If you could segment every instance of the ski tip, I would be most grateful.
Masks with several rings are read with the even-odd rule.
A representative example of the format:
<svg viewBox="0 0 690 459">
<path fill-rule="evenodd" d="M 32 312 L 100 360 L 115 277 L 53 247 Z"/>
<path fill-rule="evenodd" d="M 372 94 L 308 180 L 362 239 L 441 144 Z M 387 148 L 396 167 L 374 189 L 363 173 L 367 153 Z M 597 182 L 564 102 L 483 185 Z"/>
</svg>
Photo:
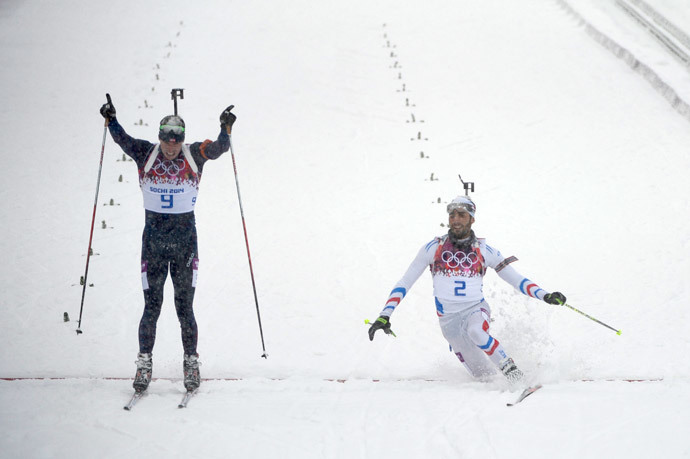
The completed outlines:
<svg viewBox="0 0 690 459">
<path fill-rule="evenodd" d="M 522 392 L 515 402 L 511 403 L 506 403 L 506 406 L 511 407 L 516 405 L 520 403 L 526 398 L 541 388 L 542 388 L 542 384 L 537 384 L 524 389 Z"/>
<path fill-rule="evenodd" d="M 186 392 L 181 401 L 178 405 L 178 408 L 186 408 L 189 401 L 197 392 L 198 388 L 197 389 L 189 390 Z"/>
</svg>

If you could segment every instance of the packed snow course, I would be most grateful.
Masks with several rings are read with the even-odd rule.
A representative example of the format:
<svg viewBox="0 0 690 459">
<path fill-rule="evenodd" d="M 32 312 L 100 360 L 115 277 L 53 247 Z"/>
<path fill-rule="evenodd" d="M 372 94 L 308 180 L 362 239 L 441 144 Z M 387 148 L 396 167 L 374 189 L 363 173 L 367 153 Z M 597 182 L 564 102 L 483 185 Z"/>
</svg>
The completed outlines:
<svg viewBox="0 0 690 459">
<path fill-rule="evenodd" d="M 690 123 L 682 108 L 690 99 L 689 68 L 623 7 L 632 8 L 663 30 L 649 8 L 688 35 L 690 8 L 674 0 L 590 0 L 369 2 L 295 1 L 116 2 L 9 0 L 0 4 L 0 115 L 6 171 L 0 191 L 2 268 L 0 379 L 2 457 L 250 457 L 254 458 L 455 457 L 687 457 L 690 391 L 688 320 L 690 245 L 686 222 L 689 210 Z M 186 89 L 177 107 L 186 122 L 188 142 L 216 137 L 221 110 L 235 104 L 234 148 L 268 358 L 264 360 L 230 153 L 205 166 L 196 212 L 201 268 L 195 301 L 203 384 L 186 409 L 176 408 L 182 396 L 182 350 L 170 283 L 158 328 L 150 393 L 129 413 L 122 409 L 132 392 L 138 325 L 143 305 L 139 264 L 143 212 L 136 168 L 107 135 L 80 336 L 76 331 L 104 127 L 98 111 L 109 92 L 124 128 L 135 137 L 155 140 L 158 121 L 173 111 L 170 90 Z M 364 319 L 375 319 L 390 291 L 422 245 L 446 231 L 445 203 L 463 191 L 458 176 L 475 183 L 476 233 L 505 254 L 520 258 L 513 266 L 546 290 L 566 293 L 569 304 L 622 331 L 620 335 L 567 308 L 551 306 L 522 295 L 489 273 L 483 290 L 492 309 L 492 331 L 531 380 L 545 386 L 518 406 L 506 407 L 519 393 L 499 377 L 485 383 L 472 380 L 441 337 L 428 274 L 420 279 L 391 317 L 396 337 L 380 335 L 370 343 Z"/>
</svg>

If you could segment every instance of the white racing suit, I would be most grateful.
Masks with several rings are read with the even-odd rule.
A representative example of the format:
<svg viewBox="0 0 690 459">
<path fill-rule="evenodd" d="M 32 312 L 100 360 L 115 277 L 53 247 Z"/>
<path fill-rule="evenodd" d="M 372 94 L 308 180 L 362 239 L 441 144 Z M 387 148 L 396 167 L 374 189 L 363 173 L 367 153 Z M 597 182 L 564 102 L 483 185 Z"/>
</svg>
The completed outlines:
<svg viewBox="0 0 690 459">
<path fill-rule="evenodd" d="M 503 258 L 501 252 L 486 244 L 485 239 L 477 239 L 472 232 L 472 237 L 465 251 L 457 249 L 447 235 L 436 238 L 422 247 L 404 275 L 392 290 L 384 308 L 380 314 L 389 317 L 426 268 L 429 267 L 433 278 L 433 284 L 436 307 L 442 332 L 455 354 L 474 377 L 482 378 L 492 374 L 508 356 L 502 345 L 489 333 L 489 327 L 491 310 L 483 295 L 483 278 L 488 267 L 494 269 L 502 279 L 526 295 L 542 300 L 547 293 L 537 285 L 514 270 L 509 264 L 518 259 L 514 257 Z"/>
</svg>

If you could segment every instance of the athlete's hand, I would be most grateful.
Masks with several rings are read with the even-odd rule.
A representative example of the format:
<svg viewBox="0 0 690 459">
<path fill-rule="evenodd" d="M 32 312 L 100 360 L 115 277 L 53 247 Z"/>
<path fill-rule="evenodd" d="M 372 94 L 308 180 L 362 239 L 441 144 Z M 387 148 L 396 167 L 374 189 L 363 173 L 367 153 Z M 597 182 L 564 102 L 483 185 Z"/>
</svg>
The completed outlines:
<svg viewBox="0 0 690 459">
<path fill-rule="evenodd" d="M 368 332 L 370 341 L 373 341 L 375 333 L 379 329 L 383 330 L 387 334 L 392 334 L 391 328 L 390 317 L 383 316 L 379 316 L 372 324 Z"/>
<path fill-rule="evenodd" d="M 111 102 L 108 102 L 101 107 L 100 112 L 103 117 L 109 122 L 110 121 L 116 117 L 116 110 L 114 106 Z"/>
<path fill-rule="evenodd" d="M 554 293 L 549 293 L 544 296 L 544 301 L 550 304 L 558 305 L 562 305 L 566 303 L 566 296 L 559 292 L 552 292 Z"/>
<path fill-rule="evenodd" d="M 220 122 L 222 126 L 225 126 L 228 132 L 231 130 L 233 124 L 236 120 L 236 115 L 231 112 L 235 105 L 230 105 L 221 113 L 220 118 Z"/>
</svg>

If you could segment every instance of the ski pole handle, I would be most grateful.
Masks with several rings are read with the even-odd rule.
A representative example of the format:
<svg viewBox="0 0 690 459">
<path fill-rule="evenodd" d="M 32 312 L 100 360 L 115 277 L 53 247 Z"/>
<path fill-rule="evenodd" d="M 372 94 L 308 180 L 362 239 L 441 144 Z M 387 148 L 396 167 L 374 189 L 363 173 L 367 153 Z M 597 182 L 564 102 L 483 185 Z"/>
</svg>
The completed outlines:
<svg viewBox="0 0 690 459">
<path fill-rule="evenodd" d="M 106 93 L 107 104 L 108 103 L 112 108 L 112 102 L 111 97 L 109 93 Z M 105 127 L 107 127 L 109 123 L 109 120 L 106 116 L 105 121 Z"/>
<path fill-rule="evenodd" d="M 392 336 L 397 337 L 397 336 L 393 331 L 393 330 L 389 328 L 388 331 L 383 330 L 388 334 L 391 334 Z M 364 321 L 365 325 L 371 325 L 373 324 L 370 320 L 366 319 Z"/>
<path fill-rule="evenodd" d="M 585 313 L 570 305 L 566 303 L 563 305 L 569 308 L 598 323 L 616 332 L 617 335 L 621 335 L 622 331 L 621 330 L 617 330 L 614 328 Z"/>
</svg>

